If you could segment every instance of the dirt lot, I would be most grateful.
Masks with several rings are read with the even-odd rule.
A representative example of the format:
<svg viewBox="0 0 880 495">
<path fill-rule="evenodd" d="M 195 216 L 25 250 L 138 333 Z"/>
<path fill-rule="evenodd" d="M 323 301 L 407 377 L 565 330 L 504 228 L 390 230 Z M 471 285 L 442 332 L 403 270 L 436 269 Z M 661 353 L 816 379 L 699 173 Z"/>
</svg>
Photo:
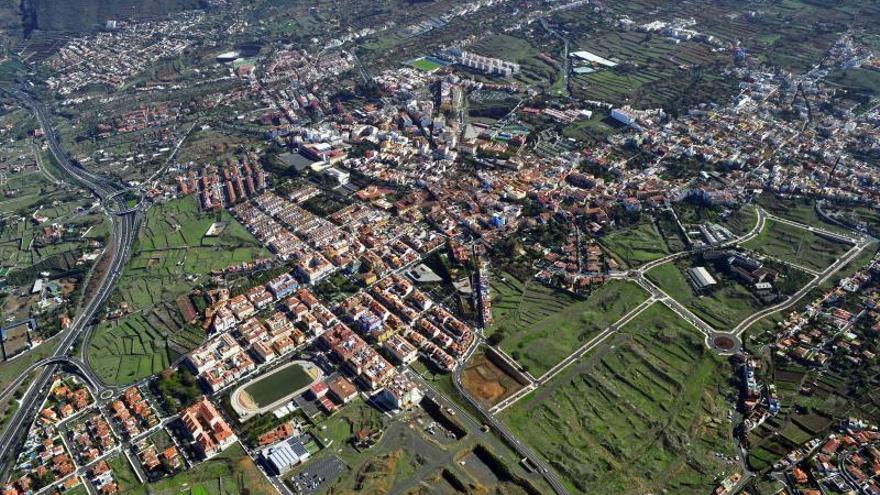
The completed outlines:
<svg viewBox="0 0 880 495">
<path fill-rule="evenodd" d="M 487 407 L 494 406 L 523 387 L 513 376 L 497 365 L 484 353 L 479 353 L 474 356 L 465 369 L 462 375 L 462 381 L 464 386 L 470 393 Z"/>
</svg>

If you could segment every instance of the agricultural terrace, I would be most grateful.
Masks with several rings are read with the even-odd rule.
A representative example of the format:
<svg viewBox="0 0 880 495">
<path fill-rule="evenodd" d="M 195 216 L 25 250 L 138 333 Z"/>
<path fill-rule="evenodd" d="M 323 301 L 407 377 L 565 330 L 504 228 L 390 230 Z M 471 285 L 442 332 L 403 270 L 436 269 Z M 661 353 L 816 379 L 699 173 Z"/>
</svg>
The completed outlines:
<svg viewBox="0 0 880 495">
<path fill-rule="evenodd" d="M 61 254 L 85 248 L 90 238 L 81 236 L 91 228 L 97 228 L 105 220 L 97 210 L 91 210 L 94 201 L 75 192 L 55 187 L 39 171 L 29 171 L 10 177 L 3 175 L 5 190 L 17 191 L 15 195 L 0 202 L 0 214 L 5 218 L 0 227 L 0 266 L 12 268 L 26 268 Z M 45 242 L 40 238 L 44 228 L 54 224 L 64 225 L 65 231 L 58 241 Z"/>
<path fill-rule="evenodd" d="M 497 58 L 521 64 L 521 73 L 514 75 L 515 79 L 529 85 L 539 84 L 548 85 L 550 81 L 556 80 L 560 70 L 539 57 L 542 51 L 525 39 L 507 35 L 491 35 L 483 38 L 477 43 L 470 46 L 469 50 L 484 56 Z M 560 51 L 562 46 L 560 42 Z"/>
<path fill-rule="evenodd" d="M 647 493 L 704 494 L 715 488 L 715 475 L 730 468 L 714 453 L 734 454 L 734 445 L 725 416 L 727 407 L 723 399 L 728 390 L 722 370 L 727 363 L 704 347 L 703 336 L 662 304 L 653 304 L 621 329 L 620 333 L 576 362 L 565 371 L 503 413 L 503 419 L 521 438 L 525 439 L 555 467 L 571 493 Z"/>
<path fill-rule="evenodd" d="M 171 303 L 161 303 L 154 308 L 133 314 L 120 319 L 102 322 L 95 330 L 88 342 L 88 361 L 95 373 L 106 383 L 114 385 L 126 385 L 160 372 L 169 366 L 181 356 L 198 346 L 204 339 L 203 330 L 185 325 L 176 306 Z"/>
<path fill-rule="evenodd" d="M 603 237 L 600 242 L 616 259 L 626 266 L 633 267 L 664 257 L 670 253 L 665 241 L 652 222 L 646 220 L 633 227 L 617 231 Z"/>
<path fill-rule="evenodd" d="M 838 258 L 849 250 L 849 245 L 798 227 L 768 219 L 763 230 L 753 239 L 742 246 L 783 261 L 818 271 L 823 270 L 835 262 Z"/>
<path fill-rule="evenodd" d="M 605 30 L 598 32 L 581 32 L 576 35 L 571 52 L 585 50 L 620 63 L 615 68 L 600 68 L 592 72 L 572 75 L 571 87 L 575 97 L 608 102 L 614 104 L 629 104 L 638 108 L 671 107 L 686 106 L 687 100 L 697 98 L 712 100 L 720 100 L 733 89 L 732 83 L 718 74 L 684 68 L 710 65 L 722 61 L 722 57 L 705 44 L 689 41 L 678 43 L 661 36 L 650 36 L 637 32 L 617 32 Z M 573 58 L 573 67 L 587 66 Z"/>
<path fill-rule="evenodd" d="M 236 264 L 270 256 L 269 252 L 260 246 L 255 238 L 225 210 L 209 214 L 200 212 L 197 199 L 194 195 L 171 201 L 150 210 L 136 242 L 132 258 L 120 279 L 116 299 L 127 304 L 133 310 L 148 308 L 162 301 L 170 300 L 190 290 L 201 277 Z M 226 224 L 219 236 L 206 237 L 206 233 L 214 222 Z"/>
<path fill-rule="evenodd" d="M 541 375 L 568 356 L 584 342 L 619 319 L 647 298 L 643 290 L 634 283 L 618 280 L 610 280 L 596 289 L 585 299 L 578 298 L 565 292 L 545 286 L 533 280 L 522 281 L 507 272 L 491 278 L 494 324 L 487 332 L 492 340 L 500 340 L 500 347 L 526 369 L 535 376 Z"/>
<path fill-rule="evenodd" d="M 124 455 L 119 455 L 107 460 L 119 485 L 119 492 L 128 495 L 239 495 L 243 493 L 254 495 L 268 495 L 277 493 L 275 488 L 254 463 L 239 444 L 235 444 L 213 458 L 179 474 L 142 486 Z"/>
<path fill-rule="evenodd" d="M 102 322 L 89 342 L 89 361 L 98 375 L 109 384 L 127 384 L 160 371 L 202 342 L 204 335 L 199 331 L 186 327 L 174 302 L 176 297 L 189 291 L 200 277 L 229 266 L 269 255 L 246 230 L 225 211 L 209 214 L 200 213 L 195 195 L 171 201 L 151 209 L 138 237 L 134 253 L 121 278 L 112 300 L 117 304 L 125 303 L 133 313 L 115 321 Z M 205 236 L 215 222 L 223 226 L 218 235 Z"/>
<path fill-rule="evenodd" d="M 675 263 L 667 263 L 653 268 L 647 272 L 647 277 L 669 295 L 690 310 L 701 319 L 716 329 L 722 331 L 731 329 L 747 317 L 766 307 L 747 287 L 708 267 L 719 284 L 714 290 L 705 294 L 696 294 L 685 273 L 692 265 L 686 261 Z"/>
</svg>

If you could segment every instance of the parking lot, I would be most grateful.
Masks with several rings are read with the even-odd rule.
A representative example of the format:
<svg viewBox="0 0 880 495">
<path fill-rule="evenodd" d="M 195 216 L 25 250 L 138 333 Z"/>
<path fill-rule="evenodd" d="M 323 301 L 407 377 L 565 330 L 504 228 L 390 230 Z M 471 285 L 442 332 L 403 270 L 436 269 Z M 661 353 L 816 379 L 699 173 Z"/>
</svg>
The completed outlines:
<svg viewBox="0 0 880 495">
<path fill-rule="evenodd" d="M 312 461 L 308 467 L 301 472 L 290 478 L 289 485 L 294 493 L 299 494 L 311 494 L 319 492 L 325 484 L 332 482 L 342 475 L 348 468 L 342 460 L 335 456 L 330 456 Z"/>
</svg>

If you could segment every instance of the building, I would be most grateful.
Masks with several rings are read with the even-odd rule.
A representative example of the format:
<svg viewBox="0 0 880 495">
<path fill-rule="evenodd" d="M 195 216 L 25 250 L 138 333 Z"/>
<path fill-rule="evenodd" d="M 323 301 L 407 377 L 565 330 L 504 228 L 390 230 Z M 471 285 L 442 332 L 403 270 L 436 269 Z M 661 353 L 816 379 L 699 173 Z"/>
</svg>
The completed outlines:
<svg viewBox="0 0 880 495">
<path fill-rule="evenodd" d="M 237 441 L 237 437 L 230 427 L 219 413 L 213 403 L 209 401 L 206 397 L 202 397 L 199 401 L 184 410 L 181 416 L 181 422 L 188 435 L 192 440 L 195 448 L 204 458 L 209 458 L 219 453 Z"/>
<path fill-rule="evenodd" d="M 610 114 L 611 118 L 622 124 L 627 125 L 631 125 L 635 123 L 635 119 L 631 113 L 623 109 L 616 108 L 612 110 Z"/>
<path fill-rule="evenodd" d="M 382 343 L 384 349 L 390 354 L 393 360 L 401 364 L 407 365 L 418 359 L 418 349 L 399 334 L 397 334 L 392 336 Z"/>
<path fill-rule="evenodd" d="M 717 281 L 712 276 L 705 267 L 695 267 L 688 269 L 687 274 L 690 281 L 696 291 L 701 292 L 708 290 L 717 285 Z"/>
<path fill-rule="evenodd" d="M 263 451 L 262 455 L 268 467 L 273 471 L 279 475 L 285 473 L 295 466 L 305 461 L 310 455 L 304 445 L 302 437 L 291 437 L 272 446 Z"/>
<path fill-rule="evenodd" d="M 344 377 L 340 375 L 336 375 L 326 381 L 329 391 L 329 395 L 336 401 L 342 404 L 347 404 L 357 397 L 358 391 L 354 384 Z"/>
<path fill-rule="evenodd" d="M 412 380 L 401 374 L 396 374 L 374 398 L 378 403 L 392 411 L 397 411 L 409 408 L 420 403 L 424 396 L 423 392 L 418 387 Z"/>
</svg>

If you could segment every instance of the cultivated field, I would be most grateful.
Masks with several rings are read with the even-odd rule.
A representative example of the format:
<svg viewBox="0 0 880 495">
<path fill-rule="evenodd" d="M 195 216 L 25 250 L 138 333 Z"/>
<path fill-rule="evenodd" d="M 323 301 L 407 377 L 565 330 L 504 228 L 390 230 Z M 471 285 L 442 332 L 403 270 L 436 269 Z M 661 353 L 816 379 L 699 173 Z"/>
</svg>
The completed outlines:
<svg viewBox="0 0 880 495">
<path fill-rule="evenodd" d="M 504 412 L 504 419 L 518 435 L 546 457 L 563 478 L 571 493 L 654 493 L 697 494 L 708 493 L 715 485 L 715 476 L 728 469 L 713 453 L 732 454 L 733 447 L 729 424 L 723 418 L 728 407 L 722 399 L 727 390 L 721 370 L 727 364 L 704 347 L 702 336 L 663 305 L 654 304 L 623 328 L 622 333 Z"/>
<path fill-rule="evenodd" d="M 488 331 L 490 335 L 502 332 L 501 348 L 535 376 L 539 376 L 561 361 L 591 337 L 605 328 L 646 299 L 644 291 L 633 283 L 616 280 L 606 282 L 585 299 L 580 299 L 567 293 L 547 287 L 533 280 L 522 281 L 509 274 L 492 277 L 491 282 L 495 323 Z"/>
<path fill-rule="evenodd" d="M 134 253 L 120 281 L 116 297 L 127 303 L 131 309 L 136 310 L 149 307 L 162 301 L 168 301 L 190 290 L 203 276 L 239 263 L 270 256 L 245 228 L 224 211 L 213 214 L 200 213 L 196 196 L 188 196 L 151 209 L 139 235 Z M 211 224 L 218 221 L 228 223 L 219 237 L 204 237 Z"/>
<path fill-rule="evenodd" d="M 94 372 L 107 383 L 112 384 L 126 385 L 159 372 L 166 368 L 183 354 L 190 351 L 202 342 L 205 336 L 201 330 L 187 326 L 182 320 L 176 307 L 169 303 L 163 303 L 152 309 L 130 315 L 117 320 L 107 321 L 98 326 L 89 341 L 88 354 L 89 362 Z"/>
</svg>

